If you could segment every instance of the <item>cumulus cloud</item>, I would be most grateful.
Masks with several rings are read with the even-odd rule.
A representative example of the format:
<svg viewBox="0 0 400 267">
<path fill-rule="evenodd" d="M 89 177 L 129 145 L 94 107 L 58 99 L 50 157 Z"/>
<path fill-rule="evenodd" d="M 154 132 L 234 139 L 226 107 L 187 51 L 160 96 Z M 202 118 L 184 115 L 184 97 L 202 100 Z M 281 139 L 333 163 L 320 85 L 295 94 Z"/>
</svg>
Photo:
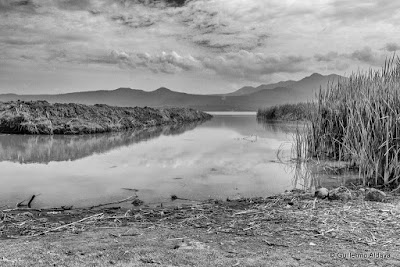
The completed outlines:
<svg viewBox="0 0 400 267">
<path fill-rule="evenodd" d="M 377 65 L 381 65 L 384 59 L 377 51 L 373 51 L 371 48 L 371 47 L 366 46 L 359 50 L 356 50 L 350 54 L 346 55 L 348 57 L 351 59 L 356 60 L 367 63 Z"/>
<path fill-rule="evenodd" d="M 196 59 L 190 55 L 183 56 L 174 51 L 170 52 L 163 52 L 159 54 L 152 54 L 140 52 L 134 53 L 130 53 L 123 51 L 113 50 L 110 54 L 105 57 L 101 59 L 96 59 L 92 60 L 93 63 L 97 63 L 102 62 L 112 64 L 117 64 L 123 68 L 130 68 L 132 69 L 141 68 L 149 70 L 155 73 L 161 72 L 171 74 L 177 73 L 183 71 L 189 71 L 201 68 L 201 64 L 199 60 Z"/>
<path fill-rule="evenodd" d="M 306 67 L 304 63 L 307 61 L 307 58 L 299 56 L 287 55 L 269 55 L 261 53 L 255 53 L 243 50 L 237 52 L 233 52 L 214 58 L 204 58 L 203 63 L 206 68 L 212 70 L 221 75 L 232 77 L 240 77 L 247 80 L 260 80 L 261 76 L 276 73 L 292 73 L 304 70 Z"/>
<path fill-rule="evenodd" d="M 285 56 L 275 55 L 267 55 L 260 53 L 253 53 L 248 51 L 242 50 L 237 53 L 228 53 L 215 57 L 208 57 L 201 56 L 195 57 L 191 55 L 181 55 L 174 51 L 170 52 L 163 52 L 159 54 L 141 53 L 143 52 L 132 53 L 114 50 L 108 56 L 102 57 L 92 58 L 91 63 L 98 63 L 117 64 L 123 68 L 142 68 L 147 69 L 155 73 L 161 72 L 171 74 L 184 71 L 212 71 L 220 75 L 231 78 L 238 77 L 249 80 L 255 79 L 259 80 L 261 76 L 276 73 L 293 73 L 304 69 L 304 64 L 308 59 L 303 57 L 290 55 Z"/>
<path fill-rule="evenodd" d="M 98 55 L 90 55 L 84 58 L 90 63 L 99 64 L 108 64 L 117 65 L 122 68 L 133 69 L 141 68 L 156 73 L 176 74 L 174 73 L 196 71 L 196 73 L 212 72 L 230 79 L 240 78 L 246 80 L 261 80 L 262 76 L 278 73 L 292 73 L 304 70 L 306 63 L 310 59 L 299 56 L 289 55 L 268 55 L 261 53 L 255 53 L 243 50 L 236 53 L 233 52 L 224 54 L 217 57 L 184 55 L 181 55 L 174 51 L 170 52 L 164 52 L 157 54 L 152 54 L 145 52 L 130 52 L 115 50 L 104 56 Z"/>
<path fill-rule="evenodd" d="M 368 46 L 365 46 L 361 48 L 348 53 L 340 53 L 332 51 L 324 54 L 317 53 L 314 56 L 315 61 L 321 64 L 330 70 L 346 70 L 349 66 L 354 65 L 365 64 L 371 66 L 380 66 L 384 63 L 386 58 L 392 56 L 386 51 L 392 52 L 397 50 L 399 48 L 394 44 L 388 44 L 382 49 L 374 49 Z"/>
</svg>

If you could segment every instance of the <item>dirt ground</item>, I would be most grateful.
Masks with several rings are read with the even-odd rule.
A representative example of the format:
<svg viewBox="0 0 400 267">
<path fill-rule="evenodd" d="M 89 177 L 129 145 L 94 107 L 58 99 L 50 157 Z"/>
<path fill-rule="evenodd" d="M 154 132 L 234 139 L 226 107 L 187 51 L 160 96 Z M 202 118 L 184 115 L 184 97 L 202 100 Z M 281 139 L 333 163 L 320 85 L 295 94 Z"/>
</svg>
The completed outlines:
<svg viewBox="0 0 400 267">
<path fill-rule="evenodd" d="M 67 215 L 62 212 L 31 212 L 30 215 L 9 214 L 3 218 L 0 224 L 1 237 L 0 246 L 0 266 L 255 266 L 400 266 L 400 202 L 398 196 L 385 203 L 355 200 L 348 202 L 320 200 L 315 205 L 312 198 L 292 194 L 288 196 L 263 199 L 244 199 L 232 201 L 217 201 L 178 207 L 138 207 L 127 210 L 114 210 L 100 209 Z"/>
</svg>

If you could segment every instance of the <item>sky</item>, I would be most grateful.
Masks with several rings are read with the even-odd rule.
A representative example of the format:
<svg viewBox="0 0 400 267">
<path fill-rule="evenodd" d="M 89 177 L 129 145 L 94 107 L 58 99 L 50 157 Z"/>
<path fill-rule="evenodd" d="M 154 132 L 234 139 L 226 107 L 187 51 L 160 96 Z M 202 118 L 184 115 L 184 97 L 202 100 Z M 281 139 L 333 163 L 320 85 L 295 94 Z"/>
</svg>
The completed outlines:
<svg viewBox="0 0 400 267">
<path fill-rule="evenodd" d="M 400 1 L 385 0 L 179 0 L 0 0 L 0 93 L 36 94 L 41 93 L 53 94 L 80 91 L 109 90 L 126 87 L 151 91 L 163 86 L 179 92 L 202 94 L 231 92 L 243 86 L 256 86 L 289 79 L 298 80 L 313 73 L 348 75 L 353 72 L 381 67 L 387 57 L 393 56 L 400 47 Z"/>
</svg>

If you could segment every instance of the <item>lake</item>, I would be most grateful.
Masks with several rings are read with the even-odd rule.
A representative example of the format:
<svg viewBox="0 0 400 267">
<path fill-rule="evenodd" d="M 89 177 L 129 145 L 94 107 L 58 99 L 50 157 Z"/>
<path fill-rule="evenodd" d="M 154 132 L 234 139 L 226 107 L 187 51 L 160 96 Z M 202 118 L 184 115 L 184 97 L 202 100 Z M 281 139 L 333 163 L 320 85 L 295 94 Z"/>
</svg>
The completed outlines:
<svg viewBox="0 0 400 267">
<path fill-rule="evenodd" d="M 214 113 L 214 118 L 206 122 L 185 125 L 160 127 L 137 131 L 75 136 L 56 136 L 0 135 L 0 206 L 7 205 L 12 206 L 34 194 L 39 195 L 35 200 L 35 207 L 68 205 L 85 206 L 122 199 L 133 193 L 122 188 L 137 189 L 139 198 L 147 203 L 169 202 L 171 195 L 196 200 L 202 200 L 210 198 L 223 199 L 241 196 L 249 197 L 273 195 L 293 188 L 293 168 L 282 162 L 290 158 L 292 136 L 296 128 L 296 124 L 278 123 L 258 123 L 253 113 Z"/>
</svg>

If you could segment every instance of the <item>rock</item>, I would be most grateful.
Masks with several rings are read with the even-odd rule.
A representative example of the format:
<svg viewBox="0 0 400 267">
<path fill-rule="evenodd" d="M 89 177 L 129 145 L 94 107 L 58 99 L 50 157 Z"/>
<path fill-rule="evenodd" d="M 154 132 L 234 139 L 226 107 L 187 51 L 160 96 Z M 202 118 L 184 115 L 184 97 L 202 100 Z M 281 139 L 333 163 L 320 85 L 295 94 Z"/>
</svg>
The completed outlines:
<svg viewBox="0 0 400 267">
<path fill-rule="evenodd" d="M 139 199 L 135 199 L 131 204 L 134 206 L 140 206 L 144 204 L 144 201 L 143 201 Z"/>
<path fill-rule="evenodd" d="M 304 190 L 300 189 L 293 189 L 289 191 L 292 193 L 303 194 L 306 192 Z"/>
<path fill-rule="evenodd" d="M 343 187 L 339 187 L 329 191 L 329 196 L 327 197 L 331 200 L 335 200 L 348 201 L 352 199 L 353 199 L 353 197 L 351 193 L 347 188 Z"/>
<path fill-rule="evenodd" d="M 383 192 L 383 191 L 373 188 L 366 188 L 365 193 L 365 195 L 364 199 L 368 201 L 373 201 L 382 202 L 384 201 L 386 197 L 386 193 Z"/>
<path fill-rule="evenodd" d="M 327 188 L 320 187 L 322 188 L 317 189 L 315 192 L 314 196 L 319 198 L 324 199 L 328 197 L 329 196 L 329 192 Z"/>
</svg>

